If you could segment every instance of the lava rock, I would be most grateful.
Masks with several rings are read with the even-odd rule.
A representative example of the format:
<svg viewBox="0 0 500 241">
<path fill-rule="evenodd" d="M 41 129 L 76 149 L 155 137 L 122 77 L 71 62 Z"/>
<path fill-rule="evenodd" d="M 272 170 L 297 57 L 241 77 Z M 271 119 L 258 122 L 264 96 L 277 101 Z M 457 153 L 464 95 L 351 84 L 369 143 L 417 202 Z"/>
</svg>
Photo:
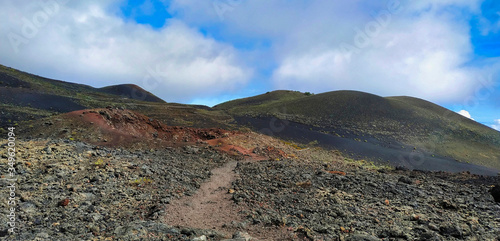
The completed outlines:
<svg viewBox="0 0 500 241">
<path fill-rule="evenodd" d="M 495 187 L 493 187 L 490 191 L 490 192 L 493 197 L 495 201 L 496 202 L 500 202 L 500 185 L 495 185 Z"/>
<path fill-rule="evenodd" d="M 398 181 L 399 182 L 407 184 L 412 184 L 413 182 L 409 177 L 403 176 L 399 178 Z"/>
<path fill-rule="evenodd" d="M 376 237 L 371 235 L 354 234 L 345 238 L 345 241 L 379 241 L 382 240 Z"/>
</svg>

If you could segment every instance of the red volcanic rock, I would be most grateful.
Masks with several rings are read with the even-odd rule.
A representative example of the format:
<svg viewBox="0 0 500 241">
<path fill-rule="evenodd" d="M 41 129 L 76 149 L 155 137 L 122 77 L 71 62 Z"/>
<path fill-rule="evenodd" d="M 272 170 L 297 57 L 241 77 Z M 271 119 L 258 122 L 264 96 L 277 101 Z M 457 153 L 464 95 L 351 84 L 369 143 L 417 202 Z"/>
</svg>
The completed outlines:
<svg viewBox="0 0 500 241">
<path fill-rule="evenodd" d="M 63 206 L 64 207 L 68 205 L 70 200 L 67 198 L 65 199 L 64 199 L 59 202 L 59 206 Z"/>
<path fill-rule="evenodd" d="M 327 171 L 331 174 L 334 174 L 344 176 L 346 175 L 346 173 L 341 171 Z"/>
<path fill-rule="evenodd" d="M 133 111 L 108 108 L 104 109 L 84 110 L 71 112 L 61 116 L 64 118 L 63 128 L 68 126 L 72 129 L 85 129 L 85 134 L 74 138 L 75 139 L 106 146 L 129 146 L 138 144 L 149 146 L 156 145 L 169 146 L 177 144 L 180 145 L 227 137 L 236 133 L 218 128 L 201 129 L 188 127 L 168 126 L 159 121 Z M 56 128 L 62 129 L 61 125 Z"/>
</svg>

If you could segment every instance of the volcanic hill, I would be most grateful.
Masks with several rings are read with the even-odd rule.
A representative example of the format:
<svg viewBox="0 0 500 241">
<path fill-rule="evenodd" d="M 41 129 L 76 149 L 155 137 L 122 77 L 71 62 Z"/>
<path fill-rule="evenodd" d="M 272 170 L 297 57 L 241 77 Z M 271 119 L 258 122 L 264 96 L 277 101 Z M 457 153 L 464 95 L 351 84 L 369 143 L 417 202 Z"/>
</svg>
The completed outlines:
<svg viewBox="0 0 500 241">
<path fill-rule="evenodd" d="M 292 91 L 274 91 L 263 95 L 231 101 L 217 105 L 214 109 L 223 110 L 234 117 L 240 124 L 249 126 L 257 130 L 265 130 L 269 125 L 269 121 L 275 118 L 278 124 L 284 124 L 282 128 L 276 128 L 271 134 L 275 136 L 305 143 L 316 142 L 321 146 L 340 150 L 362 158 L 403 165 L 409 168 L 435 170 L 460 161 L 466 170 L 469 163 L 500 170 L 500 132 L 427 101 L 410 97 L 382 97 L 366 93 L 353 91 L 336 91 L 313 95 Z"/>
<path fill-rule="evenodd" d="M 202 127 L 208 126 L 215 127 L 228 127 L 225 123 L 232 118 L 217 111 L 207 111 L 208 107 L 167 103 L 139 86 L 128 84 L 96 88 L 89 86 L 45 78 L 0 65 L 0 126 L 13 125 L 22 121 L 36 120 L 41 118 L 79 110 L 112 107 L 138 111 L 152 118 L 158 119 L 170 125 L 176 125 Z"/>
</svg>

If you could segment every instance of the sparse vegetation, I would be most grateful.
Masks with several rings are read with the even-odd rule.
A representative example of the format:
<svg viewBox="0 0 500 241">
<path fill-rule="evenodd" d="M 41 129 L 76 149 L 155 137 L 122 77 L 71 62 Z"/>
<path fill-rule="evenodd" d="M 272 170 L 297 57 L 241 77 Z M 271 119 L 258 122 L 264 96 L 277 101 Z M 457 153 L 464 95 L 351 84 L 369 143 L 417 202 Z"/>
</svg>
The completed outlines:
<svg viewBox="0 0 500 241">
<path fill-rule="evenodd" d="M 148 185 L 153 183 L 153 180 L 151 178 L 145 177 L 141 177 L 143 178 L 140 178 L 130 181 L 130 184 L 135 186 L 139 186 Z"/>
<path fill-rule="evenodd" d="M 105 167 L 108 164 L 103 160 L 105 159 L 99 158 L 94 162 L 93 161 L 93 166 L 101 168 Z"/>
<path fill-rule="evenodd" d="M 314 140 L 310 142 L 306 145 L 313 147 L 318 145 L 319 143 L 319 141 L 318 140 Z"/>
<path fill-rule="evenodd" d="M 292 147 L 296 149 L 297 150 L 301 150 L 305 148 L 301 147 L 295 143 L 283 141 L 283 143 Z"/>
</svg>

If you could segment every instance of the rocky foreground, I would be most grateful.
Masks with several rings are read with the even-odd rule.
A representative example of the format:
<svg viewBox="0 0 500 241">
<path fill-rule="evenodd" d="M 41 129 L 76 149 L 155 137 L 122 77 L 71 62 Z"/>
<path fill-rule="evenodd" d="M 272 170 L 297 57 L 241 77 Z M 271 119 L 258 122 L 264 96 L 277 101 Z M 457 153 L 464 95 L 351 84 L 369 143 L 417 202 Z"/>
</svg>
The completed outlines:
<svg viewBox="0 0 500 241">
<path fill-rule="evenodd" d="M 107 149 L 82 143 L 67 141 L 43 141 L 17 142 L 18 157 L 17 168 L 18 188 L 16 194 L 19 200 L 17 214 L 19 228 L 16 235 L 9 236 L 5 224 L 1 235 L 8 240 L 130 240 L 151 239 L 164 240 L 168 239 L 189 240 L 196 232 L 189 229 L 178 229 L 157 221 L 162 214 L 164 206 L 174 199 L 195 193 L 200 184 L 210 177 L 210 170 L 226 162 L 228 158 L 210 149 L 171 149 L 144 151 L 130 151 L 119 149 Z M 5 214 L 0 217 L 2 225 L 7 223 L 7 202 L 1 202 L 1 208 Z M 1 200 L 7 200 L 9 192 L 4 190 L 0 195 Z M 2 161 L 1 170 L 7 170 L 7 164 Z M 3 158 L 6 158 L 5 145 L 2 145 Z"/>
<path fill-rule="evenodd" d="M 289 227 L 302 237 L 313 240 L 410 240 L 497 240 L 500 236 L 500 207 L 493 199 L 489 192 L 489 185 L 494 182 L 494 178 L 479 177 L 468 174 L 457 174 L 399 171 L 382 169 L 378 171 L 354 166 L 349 168 L 315 163 L 292 163 L 269 161 L 242 164 L 238 168 L 241 178 L 234 185 L 237 191 L 234 197 L 234 201 L 250 203 L 253 208 L 245 213 L 251 222 Z"/>
<path fill-rule="evenodd" d="M 254 149 L 254 152 L 269 157 L 264 160 L 250 160 L 243 155 L 229 155 L 209 145 L 131 151 L 118 148 L 107 148 L 66 140 L 45 140 L 17 141 L 17 178 L 16 201 L 17 232 L 14 236 L 7 232 L 9 191 L 5 189 L 0 193 L 1 224 L 0 236 L 2 240 L 220 240 L 224 239 L 243 240 L 274 240 L 280 239 L 293 240 L 496 240 L 500 235 L 500 208 L 488 191 L 497 183 L 496 177 L 483 177 L 467 174 L 436 173 L 376 168 L 339 159 L 328 161 L 312 156 L 310 151 L 296 150 L 293 154 L 271 148 Z M 187 226 L 174 226 L 164 221 L 166 207 L 175 201 L 194 195 L 202 184 L 209 181 L 213 170 L 230 162 L 236 162 L 236 178 L 230 186 L 221 186 L 239 209 L 238 220 L 225 224 L 223 229 L 205 229 Z M 7 157 L 6 142 L 0 142 L 2 159 Z M 1 162 L 0 169 L 7 173 L 7 162 Z M 2 179 L 4 188 L 9 181 Z"/>
</svg>

